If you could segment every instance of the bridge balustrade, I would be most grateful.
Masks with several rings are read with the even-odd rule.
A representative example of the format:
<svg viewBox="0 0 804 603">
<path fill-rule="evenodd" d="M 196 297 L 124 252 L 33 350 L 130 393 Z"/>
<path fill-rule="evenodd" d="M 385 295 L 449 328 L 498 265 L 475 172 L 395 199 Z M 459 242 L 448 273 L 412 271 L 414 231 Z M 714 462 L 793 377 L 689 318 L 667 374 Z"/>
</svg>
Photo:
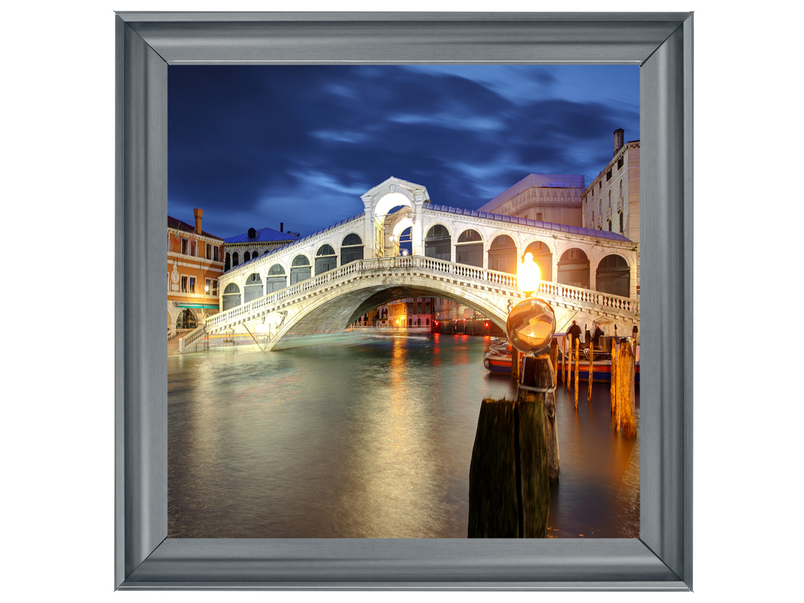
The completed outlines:
<svg viewBox="0 0 804 603">
<path fill-rule="evenodd" d="M 509 289 L 507 293 L 513 296 L 520 296 L 515 275 L 423 256 L 400 256 L 387 258 L 361 259 L 251 301 L 208 318 L 205 325 L 184 337 L 185 346 L 190 345 L 208 331 L 234 324 L 257 313 L 280 305 L 286 301 L 304 296 L 326 286 L 348 278 L 356 274 L 368 274 L 389 270 L 418 268 L 439 274 L 448 275 Z M 639 302 L 632 299 L 551 282 L 541 282 L 538 291 L 549 297 L 639 314 Z"/>
</svg>

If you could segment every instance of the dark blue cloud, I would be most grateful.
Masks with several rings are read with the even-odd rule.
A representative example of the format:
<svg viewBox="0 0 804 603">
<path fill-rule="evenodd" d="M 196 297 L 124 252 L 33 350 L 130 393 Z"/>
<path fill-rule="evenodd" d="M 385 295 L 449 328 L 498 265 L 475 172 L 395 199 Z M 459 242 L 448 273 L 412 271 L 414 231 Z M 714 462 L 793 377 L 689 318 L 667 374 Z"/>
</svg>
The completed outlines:
<svg viewBox="0 0 804 603">
<path fill-rule="evenodd" d="M 361 211 L 360 195 L 392 175 L 426 186 L 434 203 L 471 208 L 478 207 L 531 172 L 583 174 L 589 183 L 611 157 L 614 128 L 624 127 L 627 140 L 638 138 L 638 70 L 634 67 L 601 67 L 581 72 L 568 67 L 530 66 L 175 66 L 169 67 L 169 213 L 190 222 L 194 206 L 205 209 L 205 230 L 226 238 L 252 228 L 284 226 L 305 235 Z"/>
</svg>

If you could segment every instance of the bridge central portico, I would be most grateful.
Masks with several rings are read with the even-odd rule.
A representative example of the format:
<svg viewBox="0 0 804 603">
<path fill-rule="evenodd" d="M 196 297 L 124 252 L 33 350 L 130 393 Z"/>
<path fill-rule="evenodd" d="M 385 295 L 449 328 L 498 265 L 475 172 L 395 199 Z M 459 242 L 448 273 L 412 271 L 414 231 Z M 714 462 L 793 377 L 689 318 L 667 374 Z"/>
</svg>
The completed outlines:
<svg viewBox="0 0 804 603">
<path fill-rule="evenodd" d="M 543 275 L 539 295 L 551 302 L 556 310 L 559 332 L 573 317 L 579 322 L 614 321 L 628 330 L 639 321 L 639 305 L 636 299 L 637 246 L 623 235 L 431 204 L 426 188 L 392 177 L 363 195 L 364 212 L 230 269 L 220 277 L 222 311 L 183 339 L 185 351 L 205 335 L 245 331 L 266 350 L 285 346 L 295 337 L 339 332 L 370 309 L 396 299 L 412 297 L 441 297 L 472 307 L 503 328 L 510 305 L 522 298 L 516 284 L 516 265 L 527 250 L 533 253 Z M 399 234 L 410 228 L 412 256 L 398 257 Z M 612 286 L 619 287 L 615 292 L 594 290 Z"/>
</svg>

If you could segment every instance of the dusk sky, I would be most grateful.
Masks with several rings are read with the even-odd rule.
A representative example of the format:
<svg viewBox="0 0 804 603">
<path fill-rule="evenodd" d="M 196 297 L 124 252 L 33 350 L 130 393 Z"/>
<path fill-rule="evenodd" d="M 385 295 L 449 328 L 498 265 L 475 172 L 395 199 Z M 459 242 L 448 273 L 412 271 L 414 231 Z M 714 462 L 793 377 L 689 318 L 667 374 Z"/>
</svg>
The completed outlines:
<svg viewBox="0 0 804 603">
<path fill-rule="evenodd" d="M 585 176 L 587 187 L 613 156 L 613 130 L 623 127 L 626 141 L 639 140 L 639 68 L 635 66 L 169 66 L 168 214 L 191 224 L 195 206 L 204 209 L 204 231 L 223 238 L 266 227 L 308 234 L 363 211 L 360 195 L 392 176 L 427 187 L 432 203 L 474 210 L 531 173 L 576 174 Z"/>
</svg>

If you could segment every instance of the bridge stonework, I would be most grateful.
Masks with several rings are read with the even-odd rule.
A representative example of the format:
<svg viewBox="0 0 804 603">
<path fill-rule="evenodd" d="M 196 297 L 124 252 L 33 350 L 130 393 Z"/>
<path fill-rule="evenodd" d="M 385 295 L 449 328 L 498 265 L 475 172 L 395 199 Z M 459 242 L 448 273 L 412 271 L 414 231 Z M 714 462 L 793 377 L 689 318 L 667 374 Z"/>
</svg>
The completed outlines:
<svg viewBox="0 0 804 603">
<path fill-rule="evenodd" d="M 431 205 L 425 188 L 393 177 L 363 195 L 364 212 L 333 226 L 229 270 L 219 278 L 222 301 L 228 286 L 233 283 L 239 291 L 238 305 L 207 319 L 206 323 L 185 337 L 181 345 L 186 352 L 203 346 L 226 345 L 234 341 L 259 345 L 262 350 L 294 346 L 296 341 L 315 335 L 338 333 L 370 309 L 397 299 L 416 297 L 439 297 L 454 300 L 477 310 L 503 329 L 510 307 L 522 297 L 514 275 L 488 270 L 488 251 L 495 238 L 504 234 L 513 239 L 518 259 L 532 242 L 542 242 L 552 253 L 552 281 L 542 283 L 539 295 L 550 301 L 556 312 L 558 332 L 575 319 L 580 325 L 594 321 L 617 324 L 620 334 L 627 335 L 639 320 L 639 304 L 636 299 L 638 247 L 623 237 L 597 236 L 591 231 Z M 595 291 L 594 275 L 600 262 L 608 255 L 620 255 L 630 268 L 631 297 L 621 297 Z M 589 259 L 590 289 L 557 284 L 558 264 L 563 252 L 576 248 L 581 249 Z M 400 205 L 408 207 L 404 212 L 404 225 L 412 228 L 413 256 L 403 257 L 381 257 L 396 248 L 391 237 L 398 234 L 400 221 L 389 220 L 397 228 L 385 228 L 389 210 Z M 483 242 L 483 265 L 476 267 L 455 263 L 457 238 L 468 228 L 478 232 Z M 425 257 L 425 235 L 436 224 L 442 225 L 450 234 L 450 260 Z M 265 294 L 268 277 L 277 273 L 277 265 L 285 276 L 285 288 L 246 302 L 243 297 L 250 274 L 258 276 Z M 357 234 L 363 244 L 363 259 L 342 266 L 340 261 L 344 238 Z M 338 267 L 315 276 L 315 256 L 324 244 L 334 248 Z M 290 276 L 293 262 L 300 254 L 308 260 L 312 278 L 291 285 Z"/>
</svg>

